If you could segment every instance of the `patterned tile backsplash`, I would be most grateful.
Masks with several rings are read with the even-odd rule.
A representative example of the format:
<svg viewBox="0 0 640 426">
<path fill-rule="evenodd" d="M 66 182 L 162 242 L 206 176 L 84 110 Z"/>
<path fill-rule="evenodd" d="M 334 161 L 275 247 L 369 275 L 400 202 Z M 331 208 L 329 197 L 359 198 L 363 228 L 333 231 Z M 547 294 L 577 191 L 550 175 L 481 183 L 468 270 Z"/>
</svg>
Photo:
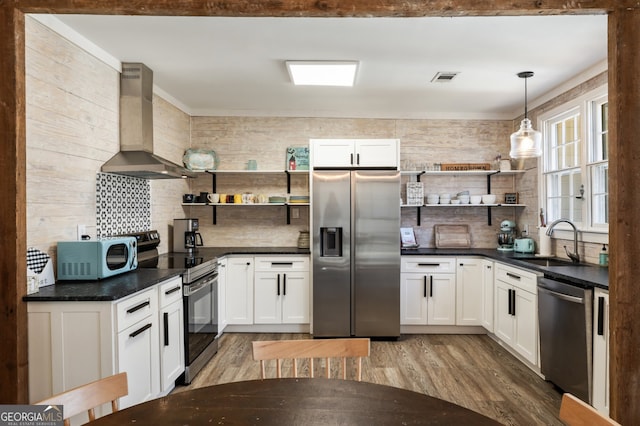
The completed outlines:
<svg viewBox="0 0 640 426">
<path fill-rule="evenodd" d="M 149 180 L 114 174 L 98 173 L 96 180 L 96 233 L 98 238 L 132 232 L 151 230 L 151 192 Z"/>
</svg>

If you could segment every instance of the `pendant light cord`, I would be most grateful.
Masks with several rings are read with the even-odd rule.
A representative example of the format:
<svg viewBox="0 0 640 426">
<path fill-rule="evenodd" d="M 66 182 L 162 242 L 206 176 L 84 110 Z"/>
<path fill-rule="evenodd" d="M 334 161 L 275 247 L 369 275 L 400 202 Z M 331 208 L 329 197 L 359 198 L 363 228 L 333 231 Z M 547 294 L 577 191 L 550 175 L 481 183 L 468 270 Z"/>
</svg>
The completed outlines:
<svg viewBox="0 0 640 426">
<path fill-rule="evenodd" d="M 528 118 L 527 101 L 527 77 L 524 78 L 525 86 L 525 107 L 524 118 L 526 119 Z"/>
</svg>

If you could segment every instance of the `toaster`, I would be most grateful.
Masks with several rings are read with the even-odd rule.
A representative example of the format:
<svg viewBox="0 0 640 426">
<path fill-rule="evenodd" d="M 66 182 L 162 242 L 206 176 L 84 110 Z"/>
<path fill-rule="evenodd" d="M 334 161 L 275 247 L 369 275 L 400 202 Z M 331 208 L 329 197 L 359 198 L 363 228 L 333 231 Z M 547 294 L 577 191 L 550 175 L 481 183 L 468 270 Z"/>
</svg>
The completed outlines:
<svg viewBox="0 0 640 426">
<path fill-rule="evenodd" d="M 514 242 L 514 251 L 522 253 L 535 253 L 535 244 L 533 238 L 517 238 Z"/>
</svg>

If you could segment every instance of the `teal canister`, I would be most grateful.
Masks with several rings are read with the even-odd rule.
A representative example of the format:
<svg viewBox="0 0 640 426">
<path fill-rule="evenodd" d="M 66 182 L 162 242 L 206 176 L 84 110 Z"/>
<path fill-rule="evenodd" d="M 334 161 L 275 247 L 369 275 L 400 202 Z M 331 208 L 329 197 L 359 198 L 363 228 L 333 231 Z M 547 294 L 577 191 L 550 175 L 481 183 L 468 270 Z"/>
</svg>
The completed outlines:
<svg viewBox="0 0 640 426">
<path fill-rule="evenodd" d="M 609 260 L 609 255 L 607 251 L 606 244 L 603 244 L 602 250 L 601 251 L 599 255 L 599 264 L 602 266 L 608 266 Z"/>
</svg>

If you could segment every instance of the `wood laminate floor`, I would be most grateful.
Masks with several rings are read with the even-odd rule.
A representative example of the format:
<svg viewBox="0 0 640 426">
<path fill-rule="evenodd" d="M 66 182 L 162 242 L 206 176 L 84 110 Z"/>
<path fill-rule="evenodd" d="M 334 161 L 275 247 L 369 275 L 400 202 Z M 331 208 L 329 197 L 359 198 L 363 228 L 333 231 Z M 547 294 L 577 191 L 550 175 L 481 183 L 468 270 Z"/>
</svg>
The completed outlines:
<svg viewBox="0 0 640 426">
<path fill-rule="evenodd" d="M 371 341 L 371 356 L 363 361 L 363 381 L 403 388 L 443 399 L 476 411 L 507 425 L 562 425 L 558 418 L 561 396 L 558 390 L 531 371 L 487 335 L 404 335 L 397 341 Z M 223 383 L 260 378 L 259 362 L 252 360 L 251 341 L 308 338 L 306 334 L 267 334 L 230 333 L 222 335 L 219 351 L 189 386 L 178 386 L 174 392 Z M 275 368 L 267 364 L 267 376 L 274 377 Z M 320 366 L 316 365 L 314 372 L 319 373 Z M 307 365 L 301 365 L 300 370 L 308 369 Z"/>
</svg>

